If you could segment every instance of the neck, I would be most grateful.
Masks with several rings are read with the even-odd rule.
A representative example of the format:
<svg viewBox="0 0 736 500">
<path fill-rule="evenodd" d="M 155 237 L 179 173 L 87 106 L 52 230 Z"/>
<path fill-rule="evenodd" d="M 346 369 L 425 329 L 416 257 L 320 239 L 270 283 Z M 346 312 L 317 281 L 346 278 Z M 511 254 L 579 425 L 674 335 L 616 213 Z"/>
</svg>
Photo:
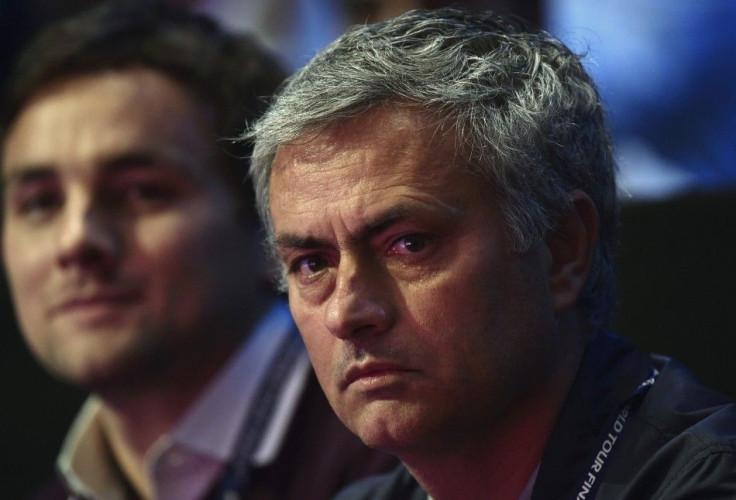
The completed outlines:
<svg viewBox="0 0 736 500">
<path fill-rule="evenodd" d="M 473 436 L 473 442 L 458 443 L 451 451 L 446 449 L 434 454 L 398 455 L 402 461 L 433 500 L 440 500 L 488 497 L 489 492 L 493 492 L 493 498 L 503 500 L 517 500 L 539 465 L 547 443 L 578 369 L 584 348 L 582 341 L 565 349 L 560 349 L 558 361 L 551 372 L 546 372 L 539 385 L 509 405 L 512 409 L 494 421 L 484 436 Z"/>
<path fill-rule="evenodd" d="M 119 469 L 128 482 L 141 498 L 152 499 L 155 495 L 154 486 L 147 472 L 145 461 L 146 454 L 156 440 L 171 430 L 178 417 L 174 412 L 163 411 L 158 405 L 150 404 L 147 412 L 141 412 L 151 418 L 141 418 L 138 414 L 133 415 L 126 411 L 118 411 L 105 403 L 101 416 L 103 431 L 107 439 L 112 456 Z"/>
<path fill-rule="evenodd" d="M 113 458 L 130 484 L 142 498 L 154 498 L 154 487 L 146 471 L 146 455 L 157 440 L 172 431 L 185 413 L 233 352 L 237 346 L 230 346 L 211 355 L 208 361 L 201 358 L 183 363 L 184 369 L 171 369 L 133 381 L 97 391 L 103 402 L 101 421 Z"/>
<path fill-rule="evenodd" d="M 545 445 L 554 424 L 554 419 L 551 415 L 543 413 L 520 413 L 496 424 L 493 434 L 479 440 L 471 446 L 467 445 L 453 453 L 443 453 L 439 456 L 400 457 L 412 474 L 434 500 L 474 498 L 484 498 L 492 491 L 494 499 L 505 500 L 518 499 L 541 460 Z"/>
</svg>

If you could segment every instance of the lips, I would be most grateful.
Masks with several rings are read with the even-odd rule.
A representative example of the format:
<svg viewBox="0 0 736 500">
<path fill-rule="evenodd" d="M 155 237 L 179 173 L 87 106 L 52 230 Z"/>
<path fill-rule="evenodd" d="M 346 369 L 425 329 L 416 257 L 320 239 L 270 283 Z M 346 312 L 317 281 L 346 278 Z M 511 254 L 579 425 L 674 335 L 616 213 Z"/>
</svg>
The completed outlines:
<svg viewBox="0 0 736 500">
<path fill-rule="evenodd" d="M 383 385 L 388 383 L 395 378 L 415 371 L 402 365 L 390 362 L 382 362 L 372 361 L 353 365 L 347 370 L 343 379 L 342 388 L 345 389 L 350 386 L 356 384 L 367 387 L 371 387 Z"/>
<path fill-rule="evenodd" d="M 51 310 L 51 316 L 77 312 L 102 312 L 133 304 L 140 298 L 140 294 L 134 290 L 102 290 L 89 293 L 71 294 L 59 301 Z"/>
</svg>

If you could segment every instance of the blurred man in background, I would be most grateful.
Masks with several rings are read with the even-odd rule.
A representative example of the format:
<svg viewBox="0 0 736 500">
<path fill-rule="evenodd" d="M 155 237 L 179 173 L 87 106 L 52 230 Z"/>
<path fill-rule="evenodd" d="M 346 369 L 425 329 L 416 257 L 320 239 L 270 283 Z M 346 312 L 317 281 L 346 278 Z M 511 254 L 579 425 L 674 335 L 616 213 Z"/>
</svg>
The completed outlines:
<svg viewBox="0 0 736 500">
<path fill-rule="evenodd" d="M 13 76 L 2 123 L 3 259 L 23 336 L 39 362 L 55 376 L 92 392 L 67 437 L 57 463 L 61 479 L 41 494 L 51 497 L 120 498 L 218 498 L 235 492 L 253 498 L 327 498 L 345 481 L 384 468 L 386 457 L 369 451 L 335 419 L 315 381 L 285 305 L 273 301 L 264 285 L 266 274 L 249 187 L 243 183 L 245 151 L 228 142 L 264 109 L 268 97 L 285 75 L 251 38 L 226 35 L 208 20 L 158 1 L 112 2 L 49 27 L 24 52 Z"/>
</svg>

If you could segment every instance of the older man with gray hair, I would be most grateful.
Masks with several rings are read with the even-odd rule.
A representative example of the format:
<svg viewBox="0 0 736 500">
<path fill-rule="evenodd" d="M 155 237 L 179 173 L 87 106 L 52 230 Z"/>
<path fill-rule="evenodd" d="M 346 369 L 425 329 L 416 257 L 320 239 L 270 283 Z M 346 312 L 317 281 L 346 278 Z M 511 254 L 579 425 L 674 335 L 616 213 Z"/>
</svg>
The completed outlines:
<svg viewBox="0 0 736 500">
<path fill-rule="evenodd" d="M 645 354 L 607 330 L 612 312 L 617 213 L 615 166 L 598 93 L 576 55 L 548 34 L 495 14 L 442 9 L 411 12 L 388 21 L 351 29 L 296 74 L 249 136 L 256 139 L 252 168 L 259 206 L 274 252 L 282 264 L 284 288 L 322 387 L 340 419 L 369 446 L 395 453 L 404 464 L 392 474 L 362 483 L 344 492 L 344 498 L 589 498 L 733 498 L 736 494 L 736 409 L 733 402 L 697 384 L 684 368 L 671 359 Z"/>
</svg>

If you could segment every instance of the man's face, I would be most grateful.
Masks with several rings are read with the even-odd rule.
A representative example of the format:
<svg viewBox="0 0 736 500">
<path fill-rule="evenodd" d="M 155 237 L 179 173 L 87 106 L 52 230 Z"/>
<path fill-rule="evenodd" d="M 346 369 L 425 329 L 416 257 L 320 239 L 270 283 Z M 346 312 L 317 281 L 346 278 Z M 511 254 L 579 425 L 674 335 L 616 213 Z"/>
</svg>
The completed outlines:
<svg viewBox="0 0 736 500">
<path fill-rule="evenodd" d="M 154 376 L 159 370 L 207 370 L 231 348 L 243 329 L 243 301 L 254 281 L 241 266 L 251 248 L 246 232 L 237 220 L 235 195 L 213 171 L 214 137 L 204 109 L 181 85 L 151 70 L 132 70 L 72 78 L 43 89 L 25 106 L 7 137 L 2 160 L 4 187 L 3 257 L 21 328 L 34 354 L 53 372 L 81 386 L 96 388 L 108 382 Z"/>
<path fill-rule="evenodd" d="M 463 169 L 454 149 L 454 136 L 437 133 L 428 118 L 416 111 L 396 106 L 382 107 L 313 136 L 298 140 L 278 150 L 270 183 L 270 207 L 278 251 L 287 269 L 290 306 L 324 390 L 340 418 L 369 445 L 400 454 L 412 451 L 442 452 L 457 446 L 478 445 L 495 420 L 509 414 L 522 399 L 532 398 L 553 370 L 559 346 L 554 337 L 554 310 L 548 283 L 550 255 L 545 245 L 523 254 L 513 253 L 492 186 Z"/>
</svg>

